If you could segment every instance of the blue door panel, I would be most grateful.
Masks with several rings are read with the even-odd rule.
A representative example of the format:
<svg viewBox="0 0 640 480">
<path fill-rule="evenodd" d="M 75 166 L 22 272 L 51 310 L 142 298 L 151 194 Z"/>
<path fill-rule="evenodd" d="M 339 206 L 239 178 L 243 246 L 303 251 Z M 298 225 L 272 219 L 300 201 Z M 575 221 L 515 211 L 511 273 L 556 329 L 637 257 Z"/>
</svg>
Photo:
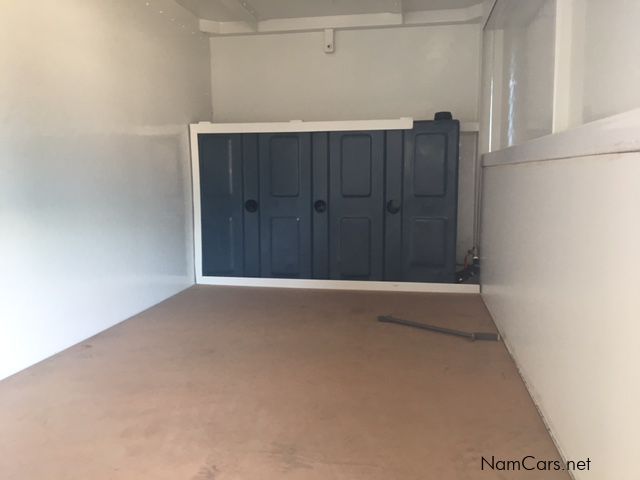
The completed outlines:
<svg viewBox="0 0 640 480">
<path fill-rule="evenodd" d="M 335 279 L 368 280 L 384 280 L 384 181 L 385 131 L 374 132 L 334 132 L 329 134 L 330 149 L 329 158 L 329 254 L 330 278 Z"/>
<path fill-rule="evenodd" d="M 201 209 L 202 253 L 202 264 L 203 276 L 242 276 L 244 272 L 243 257 L 243 221 L 242 200 L 243 194 L 242 177 L 242 142 L 241 135 L 200 135 L 198 140 Z"/>
<path fill-rule="evenodd" d="M 455 260 L 458 184 L 459 123 L 454 120 L 415 122 L 413 130 L 405 132 L 401 242 L 402 246 L 402 269 L 401 280 L 408 281 L 439 282 L 455 282 Z"/>
<path fill-rule="evenodd" d="M 260 196 L 260 269 L 262 277 L 293 278 L 312 278 L 312 224 L 311 141 L 311 134 L 307 133 L 294 134 L 259 134 Z"/>
</svg>

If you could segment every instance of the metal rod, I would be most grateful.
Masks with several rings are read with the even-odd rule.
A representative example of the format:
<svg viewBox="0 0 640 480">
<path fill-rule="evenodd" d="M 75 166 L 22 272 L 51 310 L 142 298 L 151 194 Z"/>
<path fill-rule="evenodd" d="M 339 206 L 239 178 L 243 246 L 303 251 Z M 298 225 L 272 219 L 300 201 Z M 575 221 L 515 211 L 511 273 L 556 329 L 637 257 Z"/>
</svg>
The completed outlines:
<svg viewBox="0 0 640 480">
<path fill-rule="evenodd" d="M 487 332 L 468 332 L 431 325 L 398 318 L 388 315 L 378 316 L 378 321 L 385 323 L 392 323 L 411 327 L 459 337 L 467 338 L 473 341 L 477 340 L 496 341 L 500 340 L 499 334 Z"/>
</svg>

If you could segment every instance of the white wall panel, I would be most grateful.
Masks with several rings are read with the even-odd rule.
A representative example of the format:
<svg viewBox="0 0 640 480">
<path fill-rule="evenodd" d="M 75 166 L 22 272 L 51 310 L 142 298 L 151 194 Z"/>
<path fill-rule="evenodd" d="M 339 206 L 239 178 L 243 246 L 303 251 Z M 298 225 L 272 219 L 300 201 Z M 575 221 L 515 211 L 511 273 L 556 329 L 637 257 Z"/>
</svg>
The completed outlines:
<svg viewBox="0 0 640 480">
<path fill-rule="evenodd" d="M 640 336 L 639 258 L 637 251 L 640 244 L 640 153 L 623 153 L 508 165 L 495 165 L 484 169 L 482 229 L 482 286 L 483 296 L 565 458 L 572 460 L 592 459 L 591 471 L 573 472 L 577 480 L 634 480 L 638 478 L 636 460 L 638 449 L 637 433 L 640 428 L 640 351 L 637 340 Z"/>
<path fill-rule="evenodd" d="M 436 111 L 449 110 L 460 120 L 477 121 L 477 114 L 481 33 L 479 24 L 442 26 L 336 31 L 336 53 L 326 54 L 323 50 L 324 33 L 316 32 L 227 37 L 212 37 L 211 42 L 214 121 L 221 122 L 284 121 L 293 119 L 312 120 L 341 120 L 395 118 L 411 116 L 417 119 L 429 119 Z"/>
<path fill-rule="evenodd" d="M 576 29 L 575 47 L 575 55 L 581 57 L 579 62 L 585 70 L 574 74 L 583 76 L 583 90 L 577 89 L 573 92 L 574 100 L 583 110 L 583 122 L 588 122 L 640 107 L 640 35 L 638 31 L 640 23 L 640 3 L 636 0 L 578 0 L 584 3 L 579 13 L 584 13 L 585 19 L 575 18 L 576 22 L 584 21 L 583 31 Z"/>
<path fill-rule="evenodd" d="M 484 32 L 483 96 L 483 122 L 490 130 L 491 138 L 484 136 L 482 150 L 486 151 L 489 146 L 494 151 L 552 133 L 553 120 L 556 0 L 530 0 L 525 3 L 515 0 L 498 0 Z"/>
<path fill-rule="evenodd" d="M 38 0 L 27 2 L 0 0 L 0 236 L 0 378 L 5 377 L 94 334 L 170 296 L 193 282 L 188 123 L 211 118 L 208 39 L 198 33 L 196 19 L 170 0 L 60 0 L 56 2 Z"/>
</svg>

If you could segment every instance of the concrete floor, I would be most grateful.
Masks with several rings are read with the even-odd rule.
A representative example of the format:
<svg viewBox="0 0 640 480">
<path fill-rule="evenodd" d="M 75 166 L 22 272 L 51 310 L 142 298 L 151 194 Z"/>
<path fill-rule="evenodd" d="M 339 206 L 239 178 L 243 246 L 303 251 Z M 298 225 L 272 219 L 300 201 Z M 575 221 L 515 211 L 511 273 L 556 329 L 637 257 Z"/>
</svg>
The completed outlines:
<svg viewBox="0 0 640 480">
<path fill-rule="evenodd" d="M 467 330 L 495 329 L 479 296 L 372 293 L 194 287 L 150 310 L 0 383 L 0 477 L 4 480 L 290 480 L 554 479 L 569 476 L 547 472 L 481 471 L 481 456 L 514 460 L 530 454 L 542 459 L 558 459 L 558 454 L 502 342 L 476 342 L 375 322 L 376 315 L 385 313 Z"/>
</svg>

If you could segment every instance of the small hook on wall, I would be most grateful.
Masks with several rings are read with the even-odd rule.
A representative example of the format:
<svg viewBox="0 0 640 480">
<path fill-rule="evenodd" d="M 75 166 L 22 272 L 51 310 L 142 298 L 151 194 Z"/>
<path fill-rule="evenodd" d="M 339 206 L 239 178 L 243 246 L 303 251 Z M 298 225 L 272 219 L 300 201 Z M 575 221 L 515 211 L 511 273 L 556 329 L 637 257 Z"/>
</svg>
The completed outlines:
<svg viewBox="0 0 640 480">
<path fill-rule="evenodd" d="M 325 29 L 324 32 L 324 52 L 327 53 L 334 53 L 335 49 L 335 36 L 334 29 Z"/>
</svg>

